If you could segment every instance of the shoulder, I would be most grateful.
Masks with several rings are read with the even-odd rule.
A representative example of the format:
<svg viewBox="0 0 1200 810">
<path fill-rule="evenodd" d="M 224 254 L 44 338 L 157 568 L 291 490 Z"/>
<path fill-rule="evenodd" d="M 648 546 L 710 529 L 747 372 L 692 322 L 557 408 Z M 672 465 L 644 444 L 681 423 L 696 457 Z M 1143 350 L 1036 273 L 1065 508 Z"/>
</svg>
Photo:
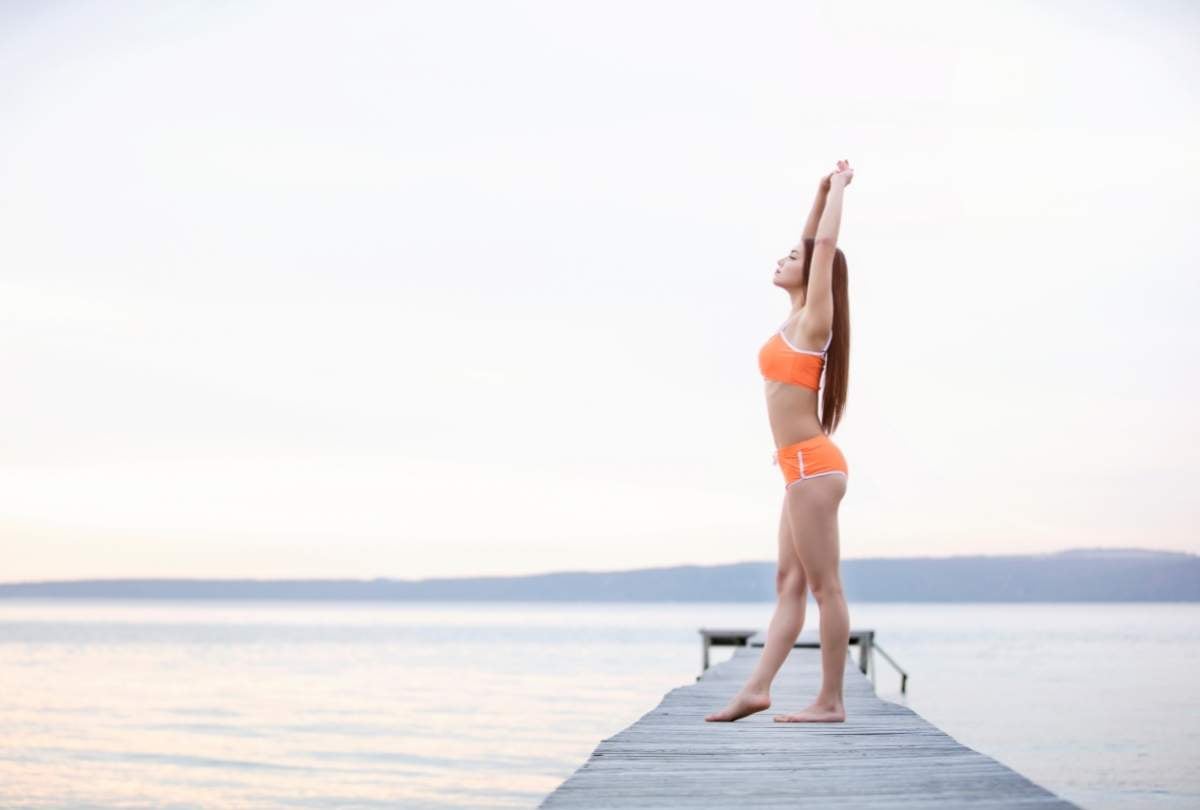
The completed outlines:
<svg viewBox="0 0 1200 810">
<path fill-rule="evenodd" d="M 797 315 L 792 316 L 785 324 L 783 331 L 790 342 L 797 348 L 816 352 L 823 351 L 827 344 L 832 328 L 832 318 L 825 317 L 816 312 L 808 312 L 806 307 Z"/>
<path fill-rule="evenodd" d="M 806 306 L 795 320 L 794 325 L 794 333 L 800 335 L 808 341 L 815 342 L 820 346 L 824 344 L 832 329 L 832 313 L 823 312 L 819 308 Z"/>
</svg>

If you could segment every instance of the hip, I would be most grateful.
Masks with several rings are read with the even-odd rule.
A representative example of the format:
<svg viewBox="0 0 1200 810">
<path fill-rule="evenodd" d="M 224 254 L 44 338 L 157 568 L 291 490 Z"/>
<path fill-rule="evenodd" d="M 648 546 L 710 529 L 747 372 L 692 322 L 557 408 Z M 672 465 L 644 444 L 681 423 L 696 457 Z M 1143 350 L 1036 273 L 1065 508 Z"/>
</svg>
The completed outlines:
<svg viewBox="0 0 1200 810">
<path fill-rule="evenodd" d="M 799 481 L 824 475 L 839 474 L 848 477 L 848 463 L 840 448 L 826 433 L 820 432 L 814 436 L 779 447 L 772 455 L 773 463 L 780 467 L 785 480 L 785 488 Z"/>
</svg>

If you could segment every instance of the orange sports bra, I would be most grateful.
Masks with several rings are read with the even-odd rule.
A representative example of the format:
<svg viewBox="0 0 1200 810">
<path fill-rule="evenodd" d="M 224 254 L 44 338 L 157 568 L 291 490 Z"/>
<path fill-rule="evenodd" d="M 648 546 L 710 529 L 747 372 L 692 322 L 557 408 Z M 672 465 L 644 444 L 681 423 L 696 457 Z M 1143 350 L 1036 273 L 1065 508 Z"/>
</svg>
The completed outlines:
<svg viewBox="0 0 1200 810">
<path fill-rule="evenodd" d="M 795 348 L 787 339 L 783 332 L 786 322 L 778 330 L 759 351 L 759 367 L 764 379 L 806 387 L 815 391 L 819 389 L 821 376 L 828 348 L 832 341 L 832 330 L 823 350 L 819 352 Z"/>
</svg>

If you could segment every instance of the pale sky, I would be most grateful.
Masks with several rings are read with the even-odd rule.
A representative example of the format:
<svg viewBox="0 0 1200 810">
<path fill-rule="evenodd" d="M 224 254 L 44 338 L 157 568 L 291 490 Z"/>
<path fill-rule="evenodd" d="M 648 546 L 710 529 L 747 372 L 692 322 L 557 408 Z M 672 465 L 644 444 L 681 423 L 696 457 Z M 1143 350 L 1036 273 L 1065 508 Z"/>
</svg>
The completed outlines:
<svg viewBox="0 0 1200 810">
<path fill-rule="evenodd" d="M 0 446 L 0 581 L 94 577 L 412 577 L 510 574 L 774 560 L 784 480 L 775 466 L 756 351 L 788 313 L 787 295 L 770 283 L 775 261 L 799 238 L 819 176 L 847 157 L 857 172 L 847 192 L 839 243 L 849 262 L 852 338 L 848 408 L 834 436 L 851 470 L 840 514 L 841 557 L 1027 553 L 1095 545 L 1200 551 L 1199 265 L 1195 221 L 1200 202 L 1200 14 L 1192 2 L 943 4 L 433 3 L 189 2 L 9 3 L 0 14 L 0 306 L 3 442 Z"/>
</svg>

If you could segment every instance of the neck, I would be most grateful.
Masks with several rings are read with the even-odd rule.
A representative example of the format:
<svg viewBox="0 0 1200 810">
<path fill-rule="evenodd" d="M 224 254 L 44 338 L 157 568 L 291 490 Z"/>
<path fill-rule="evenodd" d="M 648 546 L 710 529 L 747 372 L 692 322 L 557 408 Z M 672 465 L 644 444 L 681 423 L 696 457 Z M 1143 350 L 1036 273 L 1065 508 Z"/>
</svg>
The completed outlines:
<svg viewBox="0 0 1200 810">
<path fill-rule="evenodd" d="M 806 295 L 804 290 L 791 290 L 789 293 L 791 300 L 793 312 L 799 311 L 804 306 Z"/>
</svg>

